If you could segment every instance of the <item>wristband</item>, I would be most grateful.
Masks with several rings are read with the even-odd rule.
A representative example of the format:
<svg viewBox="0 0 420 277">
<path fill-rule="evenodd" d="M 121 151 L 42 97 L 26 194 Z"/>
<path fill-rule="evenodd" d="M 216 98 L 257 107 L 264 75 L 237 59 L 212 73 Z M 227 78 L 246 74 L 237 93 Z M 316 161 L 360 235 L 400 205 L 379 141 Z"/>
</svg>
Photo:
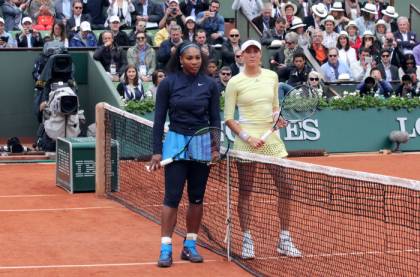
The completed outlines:
<svg viewBox="0 0 420 277">
<path fill-rule="evenodd" d="M 242 130 L 243 131 L 240 131 L 238 135 L 242 141 L 247 142 L 248 142 L 249 137 L 250 137 L 248 133 Z"/>
<path fill-rule="evenodd" d="M 274 121 L 278 121 L 277 120 L 280 114 L 280 112 L 278 111 L 275 112 L 274 111 L 272 116 Z"/>
</svg>

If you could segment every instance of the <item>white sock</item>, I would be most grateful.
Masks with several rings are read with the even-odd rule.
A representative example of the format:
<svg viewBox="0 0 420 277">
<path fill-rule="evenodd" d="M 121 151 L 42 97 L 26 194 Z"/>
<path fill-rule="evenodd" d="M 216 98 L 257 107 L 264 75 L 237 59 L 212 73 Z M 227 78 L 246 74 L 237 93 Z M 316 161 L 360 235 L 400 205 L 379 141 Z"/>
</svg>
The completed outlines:
<svg viewBox="0 0 420 277">
<path fill-rule="evenodd" d="M 172 244 L 172 240 L 171 237 L 161 237 L 161 243 L 164 244 Z"/>
<path fill-rule="evenodd" d="M 244 233 L 244 239 L 252 239 L 251 233 L 250 230 L 245 230 Z"/>
<path fill-rule="evenodd" d="M 290 239 L 290 232 L 287 230 L 282 230 L 280 234 L 280 239 L 284 240 L 289 239 Z"/>
<path fill-rule="evenodd" d="M 197 236 L 199 236 L 195 233 L 187 233 L 186 238 L 186 240 L 191 240 L 195 241 L 197 240 Z"/>
</svg>

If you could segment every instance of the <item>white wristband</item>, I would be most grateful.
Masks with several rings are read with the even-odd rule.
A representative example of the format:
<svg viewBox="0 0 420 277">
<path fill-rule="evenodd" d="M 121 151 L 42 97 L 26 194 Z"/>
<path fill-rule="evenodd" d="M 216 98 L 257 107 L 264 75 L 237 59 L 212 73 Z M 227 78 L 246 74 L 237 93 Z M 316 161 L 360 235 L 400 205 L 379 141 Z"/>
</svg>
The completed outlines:
<svg viewBox="0 0 420 277">
<path fill-rule="evenodd" d="M 242 130 L 243 131 L 240 131 L 238 135 L 242 141 L 247 142 L 249 138 L 250 137 L 248 133 Z"/>
<path fill-rule="evenodd" d="M 274 112 L 273 113 L 272 118 L 273 116 L 273 121 L 277 121 L 278 118 L 280 114 L 280 112 L 278 111 Z"/>
</svg>

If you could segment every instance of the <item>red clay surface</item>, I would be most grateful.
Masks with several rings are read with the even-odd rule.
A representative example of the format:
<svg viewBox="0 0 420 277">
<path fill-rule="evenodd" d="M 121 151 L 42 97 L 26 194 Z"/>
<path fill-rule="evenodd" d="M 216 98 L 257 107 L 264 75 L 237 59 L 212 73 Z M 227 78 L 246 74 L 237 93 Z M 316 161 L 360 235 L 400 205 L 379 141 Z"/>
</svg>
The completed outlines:
<svg viewBox="0 0 420 277">
<path fill-rule="evenodd" d="M 182 238 L 174 235 L 174 265 L 168 269 L 160 269 L 155 265 L 159 252 L 160 226 L 128 210 L 117 203 L 107 199 L 99 199 L 92 193 L 76 194 L 72 195 L 55 186 L 55 164 L 10 164 L 0 166 L 0 215 L 1 219 L 0 238 L 1 245 L 0 258 L 0 276 L 14 277 L 19 276 L 120 276 L 125 277 L 136 276 L 250 276 L 249 274 L 224 258 L 205 249 L 199 249 L 205 258 L 204 264 L 194 264 L 180 260 L 178 255 L 182 244 Z"/>
</svg>

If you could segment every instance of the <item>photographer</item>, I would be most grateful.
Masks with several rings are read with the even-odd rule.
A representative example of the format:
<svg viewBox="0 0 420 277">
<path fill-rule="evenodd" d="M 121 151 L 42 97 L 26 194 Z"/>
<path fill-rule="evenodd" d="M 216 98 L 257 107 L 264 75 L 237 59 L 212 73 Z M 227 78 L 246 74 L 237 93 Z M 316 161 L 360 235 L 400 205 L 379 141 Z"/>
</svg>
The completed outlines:
<svg viewBox="0 0 420 277">
<path fill-rule="evenodd" d="M 166 8 L 165 13 L 163 17 L 160 21 L 159 23 L 159 27 L 160 29 L 164 28 L 168 19 L 171 21 L 176 21 L 177 25 L 181 26 L 181 28 L 184 28 L 184 23 L 185 25 L 186 18 L 182 13 L 179 7 L 179 3 L 178 0 L 169 0 L 169 5 L 167 9 Z"/>
<path fill-rule="evenodd" d="M 22 32 L 16 35 L 17 46 L 20 47 L 32 48 L 33 47 L 42 47 L 44 43 L 40 33 L 32 29 L 32 19 L 29 17 L 24 17 L 22 20 Z"/>
<path fill-rule="evenodd" d="M 218 0 L 212 0 L 208 11 L 200 12 L 197 16 L 197 25 L 198 25 L 205 30 L 208 37 L 208 41 L 213 44 L 217 43 L 222 44 L 224 40 L 224 19 L 218 12 L 220 8 L 220 4 Z"/>
<path fill-rule="evenodd" d="M 370 95 L 368 96 L 382 97 L 387 98 L 391 96 L 393 89 L 390 83 L 384 80 L 382 80 L 382 76 L 380 70 L 377 68 L 372 68 L 370 72 L 370 76 L 366 78 L 357 86 L 357 90 L 361 96 Z"/>
<path fill-rule="evenodd" d="M 350 68 L 352 72 L 353 78 L 356 81 L 361 81 L 367 77 L 369 76 L 371 70 L 376 64 L 372 57 L 370 53 L 370 50 L 366 48 L 361 48 L 360 53 L 360 61 L 356 62 L 350 64 Z"/>
<path fill-rule="evenodd" d="M 3 5 L 0 5 L 0 11 L 3 11 L 5 30 L 7 32 L 20 29 L 19 28 L 19 23 L 22 17 L 22 14 L 28 4 L 27 3 L 23 3 L 19 5 L 12 0 L 6 0 Z"/>
<path fill-rule="evenodd" d="M 0 17 L 0 48 L 9 48 L 16 47 L 16 43 L 11 35 L 5 31 L 5 23 L 4 19 Z"/>
<path fill-rule="evenodd" d="M 387 49 L 390 51 L 391 59 L 391 64 L 398 67 L 401 66 L 402 62 L 404 58 L 403 55 L 394 38 L 394 34 L 391 32 L 386 32 L 384 42 L 382 46 L 383 49 Z"/>
<path fill-rule="evenodd" d="M 416 96 L 419 96 L 419 93 L 417 89 L 417 79 L 415 83 L 414 84 L 411 76 L 407 74 L 406 74 L 402 76 L 401 84 L 398 87 L 395 92 L 396 96 L 410 98 L 412 98 Z M 415 76 L 415 71 L 414 74 Z"/>
</svg>

